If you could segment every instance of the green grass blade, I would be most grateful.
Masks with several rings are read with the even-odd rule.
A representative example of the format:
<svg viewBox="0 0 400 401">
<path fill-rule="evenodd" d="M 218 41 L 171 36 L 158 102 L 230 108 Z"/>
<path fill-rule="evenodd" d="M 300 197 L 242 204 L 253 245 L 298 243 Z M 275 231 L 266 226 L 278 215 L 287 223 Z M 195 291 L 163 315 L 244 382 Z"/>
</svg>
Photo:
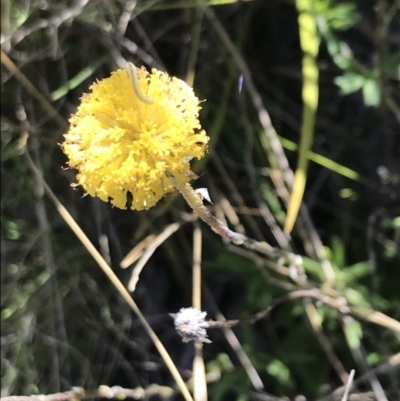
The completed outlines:
<svg viewBox="0 0 400 401">
<path fill-rule="evenodd" d="M 309 151 L 307 156 L 309 160 L 314 162 L 336 173 L 341 175 L 354 181 L 361 181 L 362 179 L 359 174 L 355 171 L 332 160 L 322 155 L 316 153 L 312 151 Z M 282 137 L 279 137 L 283 147 L 291 151 L 295 151 L 298 149 L 298 145 L 292 141 Z"/>
</svg>

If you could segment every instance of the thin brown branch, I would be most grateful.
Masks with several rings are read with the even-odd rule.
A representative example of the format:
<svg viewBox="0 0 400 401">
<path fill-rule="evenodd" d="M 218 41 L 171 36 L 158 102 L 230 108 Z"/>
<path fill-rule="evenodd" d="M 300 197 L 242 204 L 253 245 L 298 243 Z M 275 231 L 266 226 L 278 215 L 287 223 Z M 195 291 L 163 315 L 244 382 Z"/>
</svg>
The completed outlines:
<svg viewBox="0 0 400 401">
<path fill-rule="evenodd" d="M 316 308 L 309 298 L 304 299 L 305 308 L 309 321 L 319 342 L 329 361 L 344 384 L 349 381 L 349 375 L 346 370 L 341 361 L 335 352 L 332 344 L 326 336 L 323 330 L 322 324 L 317 314 Z"/>
<path fill-rule="evenodd" d="M 389 374 L 393 371 L 398 371 L 400 368 L 400 353 L 397 353 L 389 358 L 387 361 L 376 367 L 372 371 L 377 375 Z M 346 391 L 347 385 L 337 388 L 334 392 L 319 399 L 316 401 L 330 401 L 339 400 Z M 354 381 L 353 385 L 363 385 L 369 381 L 369 377 L 368 372 Z"/>
<path fill-rule="evenodd" d="M 1 398 L 2 401 L 65 401 L 69 400 L 76 401 L 85 399 L 100 398 L 104 398 L 120 400 L 125 398 L 144 399 L 157 395 L 163 399 L 170 398 L 176 391 L 170 387 L 155 385 L 157 384 L 152 384 L 145 388 L 126 389 L 118 386 L 110 387 L 103 385 L 96 389 L 90 390 L 86 390 L 80 387 L 76 387 L 69 391 L 45 395 L 41 394 L 28 396 L 10 396 Z"/>
<path fill-rule="evenodd" d="M 193 190 L 190 184 L 180 184 L 177 180 L 173 179 L 174 184 L 183 196 L 189 205 L 205 223 L 209 225 L 213 231 L 219 235 L 224 239 L 237 245 L 242 245 L 247 248 L 255 251 L 270 257 L 280 258 L 281 257 L 286 259 L 291 264 L 298 264 L 298 260 L 302 258 L 290 252 L 273 247 L 265 242 L 260 242 L 249 238 L 243 234 L 238 233 L 231 230 L 220 220 L 213 215 L 211 213 L 204 205 L 201 196 Z"/>
<path fill-rule="evenodd" d="M 8 56 L 1 50 L 1 62 L 18 80 L 21 84 L 39 103 L 49 116 L 54 118 L 60 126 L 61 128 L 66 129 L 68 126 L 67 122 L 59 115 L 58 111 L 54 109 L 50 102 L 46 99 L 20 70 Z"/>
<path fill-rule="evenodd" d="M 57 209 L 64 220 L 79 239 L 106 275 L 135 314 L 152 340 L 158 351 L 164 361 L 186 401 L 194 401 L 187 387 L 178 370 L 165 347 L 151 327 L 130 294 L 114 272 L 88 238 L 81 228 L 72 217 L 66 208 L 62 204 L 45 181 L 37 168 L 33 162 L 26 147 L 28 134 L 24 133 L 20 141 L 20 151 L 25 153 L 26 159 L 29 167 L 38 181 L 43 187 L 44 190 Z"/>
<path fill-rule="evenodd" d="M 317 288 L 312 289 L 304 289 L 295 291 L 281 296 L 272 301 L 266 308 L 255 314 L 241 319 L 229 320 L 221 322 L 215 321 L 209 321 L 209 328 L 223 328 L 232 327 L 241 324 L 253 324 L 259 320 L 265 318 L 277 306 L 288 301 L 306 297 L 315 299 L 335 309 L 344 314 L 350 314 L 369 322 L 374 323 L 387 328 L 397 333 L 400 333 L 400 322 L 372 309 L 361 309 L 347 305 L 346 300 L 342 298 L 338 299 L 333 298 L 321 293 Z"/>
</svg>

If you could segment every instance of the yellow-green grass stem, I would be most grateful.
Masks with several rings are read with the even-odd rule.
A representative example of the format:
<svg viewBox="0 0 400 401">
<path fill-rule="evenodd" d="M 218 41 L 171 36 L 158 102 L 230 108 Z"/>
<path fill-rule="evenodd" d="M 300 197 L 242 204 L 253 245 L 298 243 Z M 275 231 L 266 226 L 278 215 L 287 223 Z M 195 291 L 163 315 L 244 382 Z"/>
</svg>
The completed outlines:
<svg viewBox="0 0 400 401">
<path fill-rule="evenodd" d="M 366 181 L 360 174 L 355 171 L 332 160 L 324 156 L 314 152 L 310 150 L 308 153 L 308 159 L 342 176 L 350 179 L 354 181 Z M 294 142 L 288 139 L 279 136 L 281 143 L 284 148 L 291 151 L 295 151 L 298 149 L 298 145 Z"/>
<path fill-rule="evenodd" d="M 296 0 L 296 4 L 298 12 L 300 43 L 303 54 L 302 66 L 303 80 L 302 92 L 303 108 L 300 145 L 297 169 L 296 169 L 284 227 L 285 232 L 290 233 L 295 223 L 301 204 L 306 184 L 307 169 L 308 163 L 308 155 L 312 145 L 314 133 L 315 117 L 318 105 L 318 97 L 319 93 L 318 84 L 318 73 L 317 60 L 319 43 L 317 33 L 316 21 L 313 15 L 313 0 Z"/>
</svg>

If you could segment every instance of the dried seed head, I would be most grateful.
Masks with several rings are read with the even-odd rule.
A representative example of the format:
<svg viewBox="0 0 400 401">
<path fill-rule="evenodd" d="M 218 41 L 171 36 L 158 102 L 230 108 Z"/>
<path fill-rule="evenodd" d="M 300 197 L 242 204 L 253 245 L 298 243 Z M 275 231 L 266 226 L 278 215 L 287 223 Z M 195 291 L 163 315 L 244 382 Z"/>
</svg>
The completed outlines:
<svg viewBox="0 0 400 401">
<path fill-rule="evenodd" d="M 179 312 L 175 314 L 170 314 L 174 319 L 175 328 L 178 333 L 182 338 L 184 342 L 195 341 L 199 341 L 205 343 L 212 343 L 207 337 L 206 329 L 209 325 L 205 318 L 207 314 L 206 312 L 203 312 L 195 308 L 189 307 L 191 308 L 181 308 Z"/>
</svg>

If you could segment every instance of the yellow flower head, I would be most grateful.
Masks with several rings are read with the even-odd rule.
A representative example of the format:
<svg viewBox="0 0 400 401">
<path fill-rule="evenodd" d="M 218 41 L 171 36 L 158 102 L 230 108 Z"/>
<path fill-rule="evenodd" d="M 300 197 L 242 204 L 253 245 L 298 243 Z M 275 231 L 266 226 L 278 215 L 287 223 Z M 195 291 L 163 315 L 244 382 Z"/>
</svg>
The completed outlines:
<svg viewBox="0 0 400 401">
<path fill-rule="evenodd" d="M 80 106 L 70 120 L 71 125 L 62 147 L 69 160 L 69 166 L 78 170 L 77 180 L 87 193 L 107 201 L 120 208 L 125 209 L 127 205 L 127 193 L 133 196 L 131 208 L 137 210 L 147 209 L 155 205 L 165 194 L 174 190 L 173 178 L 181 184 L 187 184 L 193 176 L 189 162 L 193 157 L 200 158 L 204 156 L 209 138 L 201 128 L 198 118 L 200 108 L 198 99 L 191 88 L 183 81 L 155 69 L 150 73 L 143 67 L 137 71 L 139 91 L 134 89 L 127 70 L 118 70 L 112 73 L 110 77 L 95 83 L 90 87 L 91 93 L 83 95 Z M 153 101 L 151 105 L 142 99 L 150 97 Z"/>
</svg>

